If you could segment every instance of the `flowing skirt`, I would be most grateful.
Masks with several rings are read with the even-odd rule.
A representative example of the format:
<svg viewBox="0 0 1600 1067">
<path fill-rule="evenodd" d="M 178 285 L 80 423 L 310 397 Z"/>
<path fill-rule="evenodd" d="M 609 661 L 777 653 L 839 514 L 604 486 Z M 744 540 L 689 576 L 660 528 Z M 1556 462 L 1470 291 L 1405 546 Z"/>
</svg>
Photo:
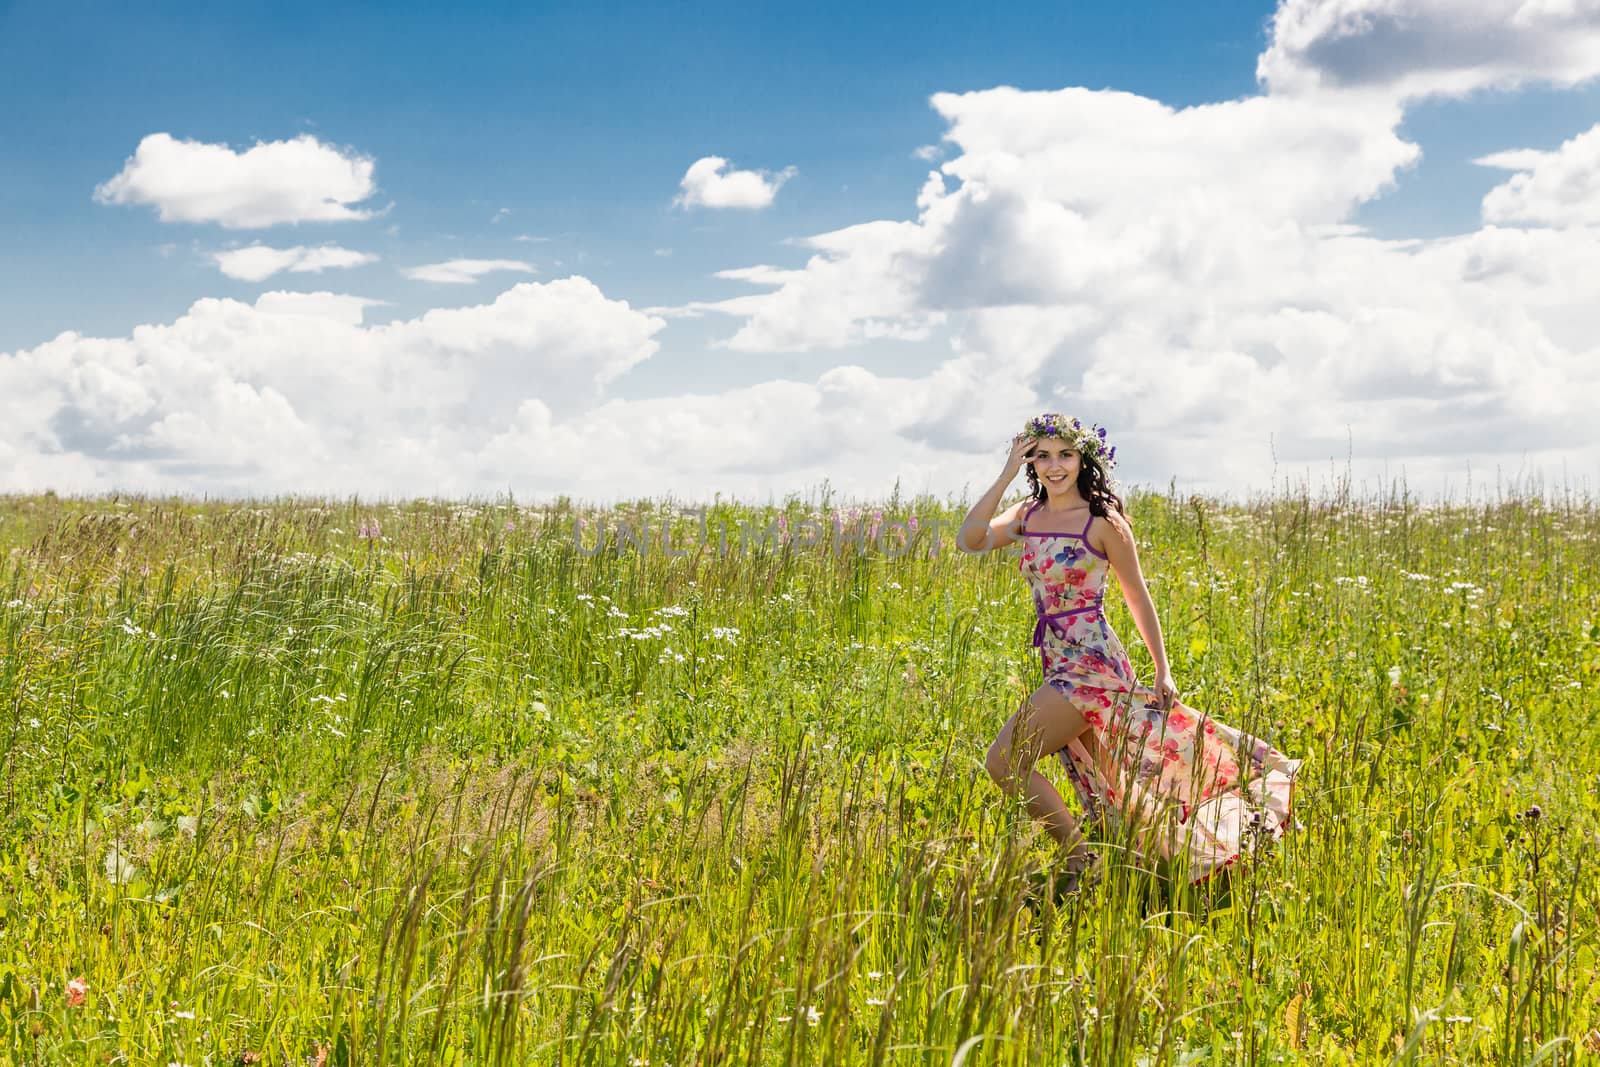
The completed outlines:
<svg viewBox="0 0 1600 1067">
<path fill-rule="evenodd" d="M 1117 637 L 1100 616 L 1073 627 L 1066 638 L 1051 632 L 1042 649 L 1046 681 L 1082 711 L 1090 728 L 1057 753 L 1090 822 L 1100 822 L 1108 831 L 1132 822 L 1139 852 L 1186 870 L 1190 884 L 1198 883 L 1256 849 L 1277 840 L 1292 824 L 1292 790 L 1301 760 L 1290 759 L 1267 743 L 1177 701 L 1164 713 L 1152 688 L 1139 684 Z"/>
</svg>

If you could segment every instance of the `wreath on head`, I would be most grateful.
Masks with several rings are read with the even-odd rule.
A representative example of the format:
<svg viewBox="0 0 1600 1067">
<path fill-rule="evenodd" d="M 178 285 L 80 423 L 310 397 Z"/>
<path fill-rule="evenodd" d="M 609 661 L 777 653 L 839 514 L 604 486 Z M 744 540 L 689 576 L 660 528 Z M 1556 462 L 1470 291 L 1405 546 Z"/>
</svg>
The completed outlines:
<svg viewBox="0 0 1600 1067">
<path fill-rule="evenodd" d="M 1105 429 L 1095 424 L 1085 426 L 1079 419 L 1056 413 L 1045 413 L 1029 420 L 1024 429 L 1024 435 L 1035 440 L 1050 438 L 1064 441 L 1083 454 L 1094 456 L 1108 471 L 1116 466 L 1116 447 L 1107 445 Z"/>
</svg>

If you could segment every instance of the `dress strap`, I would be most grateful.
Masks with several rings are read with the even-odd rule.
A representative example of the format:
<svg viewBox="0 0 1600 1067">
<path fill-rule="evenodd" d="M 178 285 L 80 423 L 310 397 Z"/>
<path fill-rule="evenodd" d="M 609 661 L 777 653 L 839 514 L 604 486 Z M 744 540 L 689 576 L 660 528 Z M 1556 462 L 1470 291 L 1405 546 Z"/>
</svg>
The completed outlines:
<svg viewBox="0 0 1600 1067">
<path fill-rule="evenodd" d="M 1091 510 L 1084 527 L 1080 535 L 1085 541 L 1087 544 L 1087 536 L 1095 515 Z"/>
<path fill-rule="evenodd" d="M 1032 515 L 1044 501 L 1042 500 L 1036 500 L 1032 506 L 1028 508 L 1023 517 L 1022 521 L 1025 527 Z"/>
</svg>

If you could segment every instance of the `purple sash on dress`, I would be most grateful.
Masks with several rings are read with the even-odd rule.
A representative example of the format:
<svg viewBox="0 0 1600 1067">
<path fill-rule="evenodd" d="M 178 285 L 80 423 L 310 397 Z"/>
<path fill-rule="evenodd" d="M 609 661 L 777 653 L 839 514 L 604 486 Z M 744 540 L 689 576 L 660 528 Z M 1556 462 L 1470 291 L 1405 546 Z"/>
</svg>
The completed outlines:
<svg viewBox="0 0 1600 1067">
<path fill-rule="evenodd" d="M 1095 595 L 1092 603 L 1083 607 L 1055 613 L 1044 613 L 1041 598 L 1036 594 L 1034 598 L 1037 619 L 1032 642 L 1034 648 L 1042 647 L 1045 629 L 1047 624 L 1056 630 L 1065 639 L 1067 635 L 1066 627 L 1057 620 L 1070 616 L 1099 610 L 1103 602 L 1103 596 Z"/>
</svg>

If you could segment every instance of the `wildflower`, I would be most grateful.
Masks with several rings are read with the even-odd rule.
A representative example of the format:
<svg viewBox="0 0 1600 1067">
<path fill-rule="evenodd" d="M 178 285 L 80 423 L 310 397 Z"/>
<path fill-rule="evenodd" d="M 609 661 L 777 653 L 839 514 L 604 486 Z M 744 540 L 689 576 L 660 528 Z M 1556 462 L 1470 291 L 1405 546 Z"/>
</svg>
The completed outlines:
<svg viewBox="0 0 1600 1067">
<path fill-rule="evenodd" d="M 138 868 L 127 857 L 118 844 L 113 844 L 106 853 L 103 862 L 104 870 L 107 878 L 112 884 L 123 885 L 133 882 L 138 874 Z"/>
<path fill-rule="evenodd" d="M 84 1005 L 89 987 L 85 978 L 80 975 L 70 980 L 66 987 L 66 998 L 68 1007 L 80 1007 Z"/>
<path fill-rule="evenodd" d="M 358 538 L 374 542 L 380 535 L 380 525 L 376 519 L 363 519 L 360 524 L 358 530 Z"/>
</svg>

